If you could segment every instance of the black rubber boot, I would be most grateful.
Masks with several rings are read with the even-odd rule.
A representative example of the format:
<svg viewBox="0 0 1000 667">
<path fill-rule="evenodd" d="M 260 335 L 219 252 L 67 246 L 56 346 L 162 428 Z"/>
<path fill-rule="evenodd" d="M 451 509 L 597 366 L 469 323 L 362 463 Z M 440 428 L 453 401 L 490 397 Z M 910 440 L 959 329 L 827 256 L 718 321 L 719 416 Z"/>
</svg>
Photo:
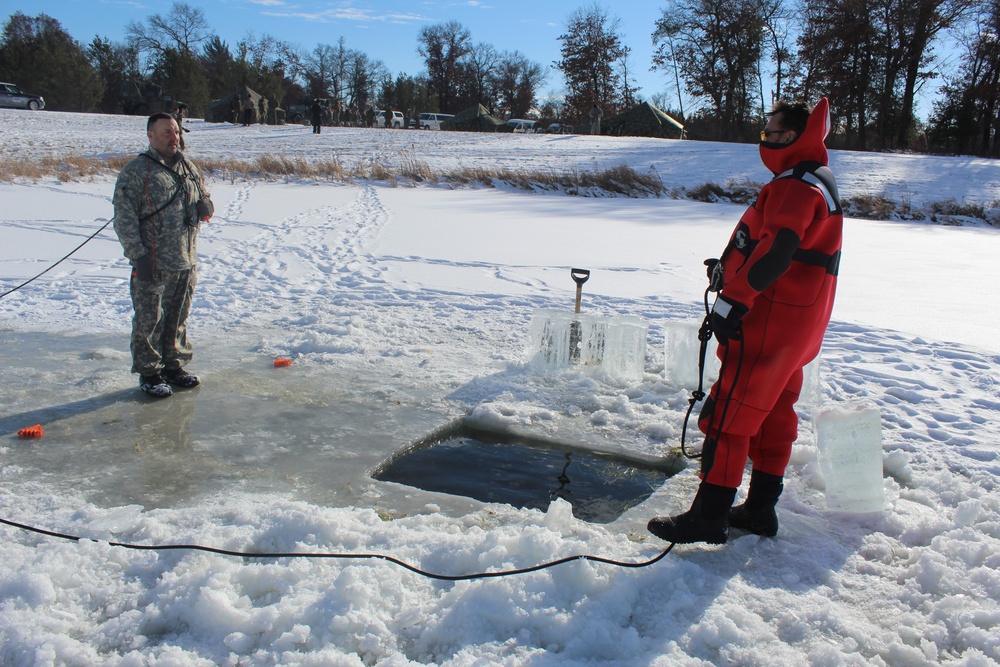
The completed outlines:
<svg viewBox="0 0 1000 667">
<path fill-rule="evenodd" d="M 166 383 L 183 388 L 192 388 L 199 385 L 200 381 L 198 377 L 185 371 L 180 367 L 175 369 L 165 369 L 161 374 L 162 378 Z"/>
<path fill-rule="evenodd" d="M 736 489 L 724 487 L 702 482 L 690 509 L 686 513 L 673 517 L 657 517 L 649 521 L 647 528 L 651 533 L 667 542 L 682 544 L 698 542 L 704 542 L 712 544 L 724 544 L 727 540 L 729 528 L 728 515 L 736 494 Z"/>
<path fill-rule="evenodd" d="M 741 529 L 760 536 L 772 537 L 776 535 L 778 530 L 778 523 L 775 506 L 783 490 L 783 478 L 753 469 L 747 498 L 745 502 L 729 511 L 729 524 L 733 527 Z"/>
</svg>

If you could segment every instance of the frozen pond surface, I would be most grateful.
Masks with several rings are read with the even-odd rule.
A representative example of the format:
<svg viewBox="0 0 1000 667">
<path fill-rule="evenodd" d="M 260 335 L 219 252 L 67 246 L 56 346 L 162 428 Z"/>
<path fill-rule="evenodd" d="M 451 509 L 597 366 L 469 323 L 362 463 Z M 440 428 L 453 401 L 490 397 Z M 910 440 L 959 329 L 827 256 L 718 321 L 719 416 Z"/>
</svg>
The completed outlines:
<svg viewBox="0 0 1000 667">
<path fill-rule="evenodd" d="M 255 341 L 219 338 L 198 345 L 198 358 L 191 366 L 201 377 L 203 385 L 191 390 L 177 390 L 171 399 L 155 400 L 139 393 L 129 369 L 126 332 L 61 335 L 53 332 L 0 332 L 0 362 L 18 382 L 7 383 L 0 392 L 5 408 L 0 425 L 7 479 L 33 480 L 57 491 L 77 490 L 95 505 L 107 507 L 138 505 L 145 509 L 183 507 L 225 490 L 255 493 L 279 492 L 295 499 L 328 506 L 372 505 L 388 515 L 412 514 L 428 509 L 456 515 L 483 506 L 478 500 L 434 491 L 446 488 L 427 481 L 411 486 L 373 479 L 371 475 L 383 462 L 434 432 L 453 425 L 470 411 L 468 405 L 442 392 L 441 386 L 410 382 L 399 372 L 389 378 L 365 363 L 347 360 L 336 367 L 299 363 L 276 369 L 270 356 L 255 350 Z M 595 443 L 587 428 L 568 420 L 562 437 L 580 450 L 609 448 Z M 18 429 L 42 423 L 44 438 L 18 438 Z M 486 502 L 504 501 L 502 489 L 497 497 L 479 497 Z"/>
<path fill-rule="evenodd" d="M 389 454 L 459 415 L 460 406 L 396 377 L 390 390 L 383 389 L 384 379 L 364 368 L 350 369 L 349 362 L 335 368 L 295 364 L 288 368 L 274 368 L 271 358 L 250 350 L 251 344 L 219 340 L 199 346 L 199 355 L 207 361 L 194 364 L 204 384 L 164 400 L 148 399 L 137 390 L 128 370 L 127 336 L 94 334 L 67 336 L 57 334 L 3 332 L 0 362 L 15 382 L 4 383 L 5 416 L 0 417 L 5 462 L 26 477 L 57 487 L 77 486 L 93 503 L 108 506 L 138 504 L 148 508 L 181 506 L 229 485 L 244 491 L 280 491 L 310 502 L 348 506 L 370 490 L 366 472 Z M 41 440 L 17 438 L 18 428 L 42 423 L 46 432 Z"/>
</svg>

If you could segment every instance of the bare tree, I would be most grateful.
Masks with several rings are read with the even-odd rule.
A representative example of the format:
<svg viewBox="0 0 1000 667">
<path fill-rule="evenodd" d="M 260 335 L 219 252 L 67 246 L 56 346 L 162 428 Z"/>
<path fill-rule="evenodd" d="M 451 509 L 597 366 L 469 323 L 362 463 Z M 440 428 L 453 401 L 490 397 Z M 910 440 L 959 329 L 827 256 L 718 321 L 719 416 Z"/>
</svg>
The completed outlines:
<svg viewBox="0 0 1000 667">
<path fill-rule="evenodd" d="M 373 60 L 364 53 L 359 51 L 351 51 L 351 57 L 347 65 L 347 84 L 346 93 L 348 100 L 348 105 L 355 107 L 362 112 L 374 104 L 377 92 L 387 81 L 391 81 L 391 75 L 388 69 L 381 60 Z"/>
<path fill-rule="evenodd" d="M 765 112 L 777 101 L 784 98 L 784 86 L 788 68 L 794 57 L 792 50 L 793 40 L 791 27 L 794 23 L 794 15 L 784 0 L 763 0 L 762 5 L 762 16 L 765 24 L 764 31 L 765 51 L 770 53 L 773 70 L 774 87 L 768 100 L 764 95 L 764 76 L 760 74 L 761 102 L 761 112 Z"/>
<path fill-rule="evenodd" d="M 653 40 L 656 47 L 653 60 L 655 68 L 670 71 L 675 63 L 685 81 L 687 91 L 697 98 L 708 99 L 709 113 L 718 120 L 723 137 L 738 138 L 745 134 L 747 122 L 756 122 L 756 113 L 751 101 L 755 97 L 753 90 L 758 79 L 760 63 L 764 50 L 767 0 L 671 0 L 656 24 Z"/>
<path fill-rule="evenodd" d="M 987 0 L 974 11 L 968 26 L 958 37 L 964 51 L 961 68 L 943 87 L 943 99 L 937 103 L 931 120 L 932 126 L 931 133 L 936 149 L 962 153 L 970 152 L 985 157 L 1000 158 L 1000 0 Z"/>
<path fill-rule="evenodd" d="M 525 117 L 536 103 L 537 92 L 545 79 L 545 70 L 541 64 L 530 60 L 518 51 L 503 53 L 493 75 L 493 85 L 496 95 L 495 104 L 501 117 Z"/>
<path fill-rule="evenodd" d="M 458 97 L 458 83 L 459 61 L 471 51 L 471 33 L 466 27 L 455 21 L 423 27 L 418 35 L 417 53 L 424 59 L 428 74 L 429 83 L 432 94 L 437 96 L 439 109 L 449 111 Z"/>
<path fill-rule="evenodd" d="M 126 36 L 129 43 L 136 47 L 140 53 L 147 56 L 161 54 L 170 47 L 184 54 L 191 54 L 203 43 L 209 40 L 211 32 L 203 10 L 183 2 L 174 2 L 166 16 L 155 14 L 149 17 L 145 23 L 131 22 L 126 29 Z"/>
<path fill-rule="evenodd" d="M 337 51 L 331 45 L 319 44 L 304 58 L 305 76 L 308 82 L 308 92 L 311 97 L 325 98 L 330 96 L 330 91 L 334 88 L 337 69 Z"/>
<path fill-rule="evenodd" d="M 910 18 L 896 25 L 906 36 L 901 40 L 903 48 L 901 55 L 903 74 L 903 88 L 897 140 L 898 146 L 902 148 L 908 147 L 914 120 L 913 110 L 915 94 L 919 80 L 927 78 L 928 74 L 921 69 L 931 60 L 928 52 L 932 43 L 941 31 L 952 26 L 969 11 L 980 4 L 977 0 L 897 0 L 894 16 L 899 19 Z"/>
<path fill-rule="evenodd" d="M 495 95 L 492 86 L 493 81 L 492 76 L 500 62 L 500 55 L 492 45 L 485 43 L 478 43 L 460 61 L 458 67 L 459 86 L 462 90 L 462 105 L 484 104 L 492 114 Z"/>
</svg>

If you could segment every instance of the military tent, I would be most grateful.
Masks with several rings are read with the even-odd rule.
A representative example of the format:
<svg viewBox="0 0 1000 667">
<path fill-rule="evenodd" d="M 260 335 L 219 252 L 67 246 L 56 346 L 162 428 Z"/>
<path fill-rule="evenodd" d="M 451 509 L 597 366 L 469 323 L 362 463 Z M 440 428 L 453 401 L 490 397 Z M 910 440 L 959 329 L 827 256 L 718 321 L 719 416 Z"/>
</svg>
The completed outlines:
<svg viewBox="0 0 1000 667">
<path fill-rule="evenodd" d="M 441 122 L 440 126 L 442 130 L 481 131 L 502 131 L 505 127 L 505 123 L 489 114 L 484 106 L 477 104 L 476 106 L 465 110 L 451 118 Z"/>
<path fill-rule="evenodd" d="M 619 136 L 637 136 L 667 138 L 683 138 L 683 125 L 648 102 L 643 102 L 636 106 L 603 121 L 601 129 L 603 134 Z"/>
<path fill-rule="evenodd" d="M 223 122 L 240 123 L 242 118 L 242 109 L 236 99 L 237 95 L 250 96 L 254 103 L 255 115 L 254 123 L 262 122 L 262 118 L 267 124 L 284 124 L 284 111 L 279 108 L 275 100 L 267 99 L 247 86 L 238 86 L 229 94 L 220 99 L 214 100 L 208 105 L 205 114 L 205 122 Z"/>
</svg>

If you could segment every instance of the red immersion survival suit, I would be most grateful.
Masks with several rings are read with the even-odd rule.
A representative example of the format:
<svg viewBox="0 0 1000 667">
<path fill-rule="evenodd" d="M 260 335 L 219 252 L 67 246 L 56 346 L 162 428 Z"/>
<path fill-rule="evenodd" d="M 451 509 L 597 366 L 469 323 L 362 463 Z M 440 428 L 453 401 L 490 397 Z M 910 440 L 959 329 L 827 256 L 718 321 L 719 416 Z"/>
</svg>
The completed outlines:
<svg viewBox="0 0 1000 667">
<path fill-rule="evenodd" d="M 829 105 L 824 97 L 810 114 L 805 131 L 791 144 L 760 143 L 761 161 L 776 177 L 762 188 L 755 203 L 744 213 L 723 255 L 724 283 L 721 295 L 750 309 L 742 320 L 742 338 L 720 346 L 718 354 L 723 363 L 721 378 L 714 385 L 698 422 L 706 437 L 702 465 L 702 481 L 730 488 L 739 487 L 748 456 L 755 470 L 782 477 L 790 457 L 792 444 L 797 436 L 798 418 L 794 408 L 802 386 L 803 367 L 818 355 L 833 306 L 842 238 L 842 216 L 836 184 L 828 167 L 828 155 L 824 142 L 829 129 Z"/>
</svg>

